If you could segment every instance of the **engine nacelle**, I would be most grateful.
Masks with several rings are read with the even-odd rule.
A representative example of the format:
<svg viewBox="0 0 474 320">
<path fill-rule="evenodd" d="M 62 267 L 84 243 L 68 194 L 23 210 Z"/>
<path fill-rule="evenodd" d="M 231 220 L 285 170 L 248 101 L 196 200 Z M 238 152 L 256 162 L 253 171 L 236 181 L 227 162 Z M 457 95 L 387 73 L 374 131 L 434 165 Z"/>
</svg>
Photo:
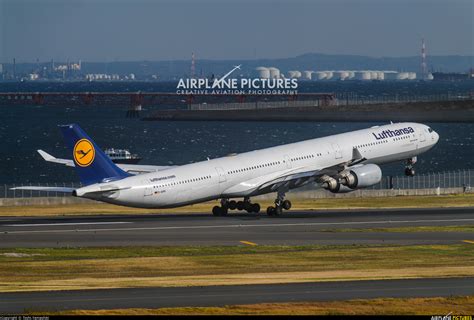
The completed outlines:
<svg viewBox="0 0 474 320">
<path fill-rule="evenodd" d="M 373 164 L 361 165 L 363 166 L 356 167 L 347 172 L 343 173 L 340 182 L 344 185 L 352 189 L 363 188 L 368 187 L 380 182 L 382 178 L 382 172 L 379 166 Z"/>
<path fill-rule="evenodd" d="M 354 191 L 354 190 L 345 186 L 338 182 L 335 178 L 327 176 L 326 176 L 322 179 L 324 179 L 323 183 L 321 185 L 323 188 L 333 193 L 345 193 Z"/>
</svg>

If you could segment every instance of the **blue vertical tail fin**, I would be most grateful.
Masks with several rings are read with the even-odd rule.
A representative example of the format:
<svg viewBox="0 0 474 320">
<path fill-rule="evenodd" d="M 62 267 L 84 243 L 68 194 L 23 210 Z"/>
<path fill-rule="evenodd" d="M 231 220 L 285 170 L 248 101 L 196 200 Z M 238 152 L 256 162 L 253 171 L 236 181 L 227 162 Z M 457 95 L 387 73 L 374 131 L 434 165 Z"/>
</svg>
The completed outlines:
<svg viewBox="0 0 474 320">
<path fill-rule="evenodd" d="M 61 125 L 60 127 L 66 143 L 69 149 L 71 150 L 76 170 L 80 178 L 81 182 L 85 185 L 122 179 L 131 175 L 127 173 L 114 164 L 110 159 L 95 143 L 77 124 L 70 124 L 68 125 Z"/>
</svg>

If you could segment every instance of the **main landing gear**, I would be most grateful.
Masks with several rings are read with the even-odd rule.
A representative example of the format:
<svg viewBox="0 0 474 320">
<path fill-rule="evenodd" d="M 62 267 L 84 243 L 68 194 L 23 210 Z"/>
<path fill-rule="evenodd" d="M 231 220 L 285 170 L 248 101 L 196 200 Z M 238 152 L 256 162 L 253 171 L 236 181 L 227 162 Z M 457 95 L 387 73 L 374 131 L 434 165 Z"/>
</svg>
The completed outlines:
<svg viewBox="0 0 474 320">
<path fill-rule="evenodd" d="M 261 209 L 259 203 L 251 203 L 249 198 L 247 197 L 242 201 L 238 201 L 225 199 L 221 199 L 221 206 L 213 206 L 212 212 L 214 216 L 223 216 L 227 215 L 229 210 L 236 210 L 236 209 L 240 211 L 244 210 L 250 213 L 259 213 Z"/>
<path fill-rule="evenodd" d="M 414 164 L 417 162 L 417 158 L 416 156 L 408 159 L 407 158 L 407 162 L 405 168 L 405 175 L 408 176 L 414 176 L 415 174 Z"/>
<path fill-rule="evenodd" d="M 285 194 L 279 192 L 276 200 L 275 201 L 275 207 L 271 206 L 270 205 L 267 209 L 267 215 L 272 216 L 276 216 L 280 215 L 283 211 L 283 209 L 288 210 L 290 209 L 292 205 L 290 201 L 284 199 L 285 195 Z"/>
</svg>

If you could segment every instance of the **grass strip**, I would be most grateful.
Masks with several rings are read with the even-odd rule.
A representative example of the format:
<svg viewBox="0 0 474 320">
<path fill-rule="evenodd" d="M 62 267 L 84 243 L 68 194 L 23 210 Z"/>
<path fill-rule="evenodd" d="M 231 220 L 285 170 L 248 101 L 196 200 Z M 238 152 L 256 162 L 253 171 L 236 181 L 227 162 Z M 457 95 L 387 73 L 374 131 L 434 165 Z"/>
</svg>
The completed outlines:
<svg viewBox="0 0 474 320">
<path fill-rule="evenodd" d="M 341 246 L 243 246 L 189 247 L 148 247 L 33 249 L 0 249 L 0 291 L 57 290 L 132 287 L 212 285 L 301 282 L 370 279 L 460 276 L 474 276 L 474 247 L 470 242 L 450 245 L 374 246 L 351 245 Z"/>
<path fill-rule="evenodd" d="M 385 197 L 344 198 L 304 199 L 298 198 L 296 193 L 294 197 L 289 193 L 288 198 L 292 200 L 293 206 L 292 210 L 315 210 L 338 209 L 366 209 L 389 208 L 425 208 L 458 207 L 469 207 L 474 206 L 474 194 L 445 195 L 441 196 L 407 196 Z M 113 205 L 98 202 L 94 203 L 63 205 L 4 206 L 0 207 L 0 216 L 50 216 L 83 215 L 129 214 L 190 213 L 210 213 L 213 206 L 217 204 L 217 200 L 178 208 L 168 209 L 139 209 Z M 273 201 L 267 200 L 260 201 L 254 198 L 254 202 L 260 202 L 263 211 L 268 206 L 273 205 Z"/>
<path fill-rule="evenodd" d="M 244 305 L 235 305 L 220 307 L 191 307 L 144 309 L 123 309 L 101 310 L 72 310 L 55 312 L 35 311 L 29 311 L 28 314 L 55 315 L 430 315 L 474 315 L 474 296 L 454 296 L 452 297 L 417 298 L 394 298 L 362 299 L 342 301 L 316 302 L 278 303 L 268 303 Z"/>
</svg>

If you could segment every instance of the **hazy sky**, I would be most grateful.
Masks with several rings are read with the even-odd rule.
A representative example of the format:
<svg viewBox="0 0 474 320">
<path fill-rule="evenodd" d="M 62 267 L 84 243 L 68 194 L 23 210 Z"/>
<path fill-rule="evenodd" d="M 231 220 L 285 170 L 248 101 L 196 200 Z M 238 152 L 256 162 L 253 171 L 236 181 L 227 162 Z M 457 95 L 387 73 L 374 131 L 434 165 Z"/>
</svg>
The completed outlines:
<svg viewBox="0 0 474 320">
<path fill-rule="evenodd" d="M 421 38 L 426 39 L 428 53 L 438 55 L 454 54 L 472 55 L 474 51 L 474 32 L 473 27 L 474 5 L 472 0 L 343 0 L 281 0 L 277 1 L 197 0 L 154 1 L 138 0 L 0 0 L 0 62 L 10 61 L 14 56 L 18 61 L 79 59 L 90 61 L 190 59 L 191 52 L 195 52 L 198 59 L 240 59 L 290 57 L 309 52 L 351 54 L 375 56 L 408 56 L 419 55 Z"/>
</svg>

